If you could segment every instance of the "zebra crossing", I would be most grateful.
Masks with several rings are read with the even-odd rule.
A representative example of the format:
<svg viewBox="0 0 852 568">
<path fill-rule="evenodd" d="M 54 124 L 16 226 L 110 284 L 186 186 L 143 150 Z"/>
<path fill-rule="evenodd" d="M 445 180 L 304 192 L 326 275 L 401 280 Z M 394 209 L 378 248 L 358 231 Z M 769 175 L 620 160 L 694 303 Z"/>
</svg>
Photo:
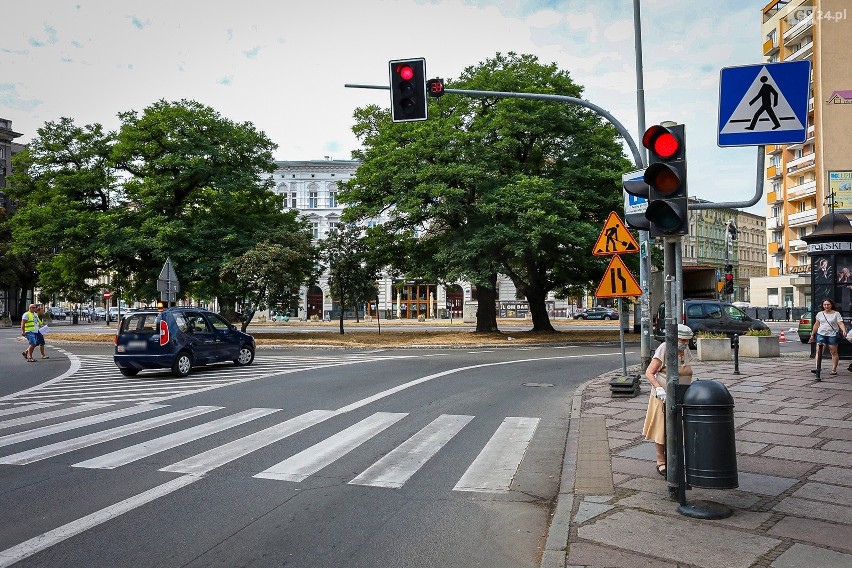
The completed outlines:
<svg viewBox="0 0 852 568">
<path fill-rule="evenodd" d="M 156 403 L 215 389 L 289 373 L 355 364 L 415 357 L 411 355 L 384 355 L 380 353 L 332 354 L 328 353 L 291 356 L 262 353 L 251 366 L 240 367 L 229 364 L 222 364 L 196 368 L 187 377 L 175 377 L 165 370 L 144 370 L 134 377 L 124 377 L 118 372 L 111 355 L 76 355 L 65 352 L 73 360 L 69 372 L 53 380 L 23 391 L 1 398 L 0 402 L 10 401 L 41 405 L 69 403 Z"/>
<path fill-rule="evenodd" d="M 74 468 L 112 470 L 217 434 L 219 444 L 157 470 L 201 476 L 215 469 L 345 413 L 340 410 L 312 410 L 228 441 L 222 441 L 221 435 L 239 426 L 250 426 L 253 421 L 274 415 L 283 409 L 253 408 L 232 413 L 223 407 L 205 405 L 173 410 L 166 404 L 115 405 L 97 404 L 72 404 L 56 410 L 55 405 L 26 403 L 19 405 L 0 406 L 0 432 L 13 428 L 20 431 L 0 436 L 0 448 L 35 441 L 48 436 L 62 435 L 68 438 L 9 453 L 0 449 L 0 465 L 23 466 L 157 429 L 191 419 L 205 420 L 201 423 L 79 461 L 66 458 L 63 462 Z M 370 440 L 390 440 L 391 436 L 381 436 L 411 419 L 407 412 L 375 412 L 295 454 L 286 456 L 274 465 L 251 475 L 255 479 L 300 483 L 354 452 Z M 376 461 L 346 483 L 352 485 L 396 489 L 403 487 L 477 417 L 442 414 L 404 441 L 391 448 L 382 448 Z M 540 419 L 531 417 L 506 417 L 454 486 L 452 491 L 500 493 L 508 492 L 529 445 L 533 440 Z M 76 436 L 73 431 L 92 426 L 102 429 Z M 110 423 L 120 419 L 131 419 L 129 423 L 109 427 Z M 88 416 L 74 418 L 74 414 L 88 412 Z M 24 424 L 29 429 L 19 430 Z"/>
</svg>

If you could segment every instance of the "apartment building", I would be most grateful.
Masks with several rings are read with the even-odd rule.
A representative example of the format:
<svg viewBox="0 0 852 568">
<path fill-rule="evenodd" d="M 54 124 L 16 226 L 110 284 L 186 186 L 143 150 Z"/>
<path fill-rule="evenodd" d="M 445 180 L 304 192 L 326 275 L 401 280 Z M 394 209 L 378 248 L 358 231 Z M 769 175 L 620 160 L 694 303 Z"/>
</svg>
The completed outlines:
<svg viewBox="0 0 852 568">
<path fill-rule="evenodd" d="M 838 212 L 852 213 L 852 118 L 852 69 L 846 61 L 852 35 L 852 4 L 846 0 L 773 0 L 762 8 L 763 53 L 766 62 L 808 60 L 812 62 L 812 88 L 807 127 L 807 140 L 800 144 L 766 146 L 766 185 L 767 278 L 752 282 L 752 286 L 761 288 L 760 297 L 775 296 L 781 304 L 804 302 L 810 294 L 810 259 L 803 236 L 813 232 L 819 219 L 833 209 Z M 780 293 L 770 294 L 769 290 L 786 290 L 783 301 Z"/>
<path fill-rule="evenodd" d="M 23 135 L 12 130 L 12 120 L 0 118 L 0 208 L 4 215 L 12 215 L 14 207 L 3 190 L 7 187 L 7 177 L 12 171 L 12 155 L 22 150 L 24 146 L 13 141 Z M 21 302 L 21 289 L 0 289 L 0 318 L 8 317 L 13 321 L 20 317 L 21 306 L 26 302 Z M 31 290 L 29 296 L 31 297 Z"/>
</svg>

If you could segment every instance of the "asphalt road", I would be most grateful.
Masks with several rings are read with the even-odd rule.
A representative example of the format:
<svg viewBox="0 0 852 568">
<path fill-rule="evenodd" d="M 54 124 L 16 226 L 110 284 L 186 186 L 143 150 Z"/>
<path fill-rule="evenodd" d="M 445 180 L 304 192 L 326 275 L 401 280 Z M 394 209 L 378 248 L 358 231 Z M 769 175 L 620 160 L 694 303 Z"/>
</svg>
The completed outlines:
<svg viewBox="0 0 852 568">
<path fill-rule="evenodd" d="M 571 395 L 578 384 L 621 365 L 621 352 L 614 346 L 359 351 L 349 350 L 260 350 L 252 367 L 214 366 L 179 380 L 161 372 L 145 372 L 134 378 L 121 377 L 111 362 L 111 346 L 49 346 L 50 360 L 25 363 L 13 330 L 0 330 L 0 512 L 0 566 L 169 566 L 408 567 L 537 566 L 561 470 Z M 638 353 L 628 345 L 627 364 L 638 363 Z"/>
</svg>

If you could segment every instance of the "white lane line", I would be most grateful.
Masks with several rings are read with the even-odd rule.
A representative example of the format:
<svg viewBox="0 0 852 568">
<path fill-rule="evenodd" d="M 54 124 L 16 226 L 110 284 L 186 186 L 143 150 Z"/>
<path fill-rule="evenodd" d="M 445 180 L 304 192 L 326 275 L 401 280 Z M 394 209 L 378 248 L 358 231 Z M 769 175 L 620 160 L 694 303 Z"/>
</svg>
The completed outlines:
<svg viewBox="0 0 852 568">
<path fill-rule="evenodd" d="M 72 467 L 100 469 L 113 469 L 202 438 L 248 422 L 279 411 L 281 409 L 253 408 L 187 429 L 108 453 L 73 465 Z"/>
<path fill-rule="evenodd" d="M 46 382 L 15 393 L 13 393 L 4 397 L 0 397 L 0 401 L 13 400 L 19 397 L 19 396 L 44 387 L 61 381 L 79 371 L 81 364 L 80 358 L 72 353 L 66 351 L 62 349 L 54 348 L 58 351 L 62 353 L 70 359 L 70 367 L 66 372 Z"/>
<path fill-rule="evenodd" d="M 166 405 L 138 405 L 106 413 L 74 420 L 57 424 L 33 429 L 0 437 L 0 447 L 9 445 L 42 437 L 115 419 L 125 417 L 166 407 Z"/>
<path fill-rule="evenodd" d="M 0 552 L 0 568 L 5 568 L 74 536 L 184 487 L 200 479 L 198 476 L 185 475 L 100 510 L 37 536 Z"/>
<path fill-rule="evenodd" d="M 197 406 L 125 425 L 54 443 L 2 457 L 0 457 L 0 464 L 19 465 L 24 465 L 108 441 L 116 439 L 211 412 L 223 408 L 215 406 Z"/>
<path fill-rule="evenodd" d="M 490 492 L 509 492 L 510 485 L 536 429 L 540 418 L 508 417 L 503 422 L 477 457 L 452 490 L 457 491 Z"/>
<path fill-rule="evenodd" d="M 42 409 L 53 406 L 57 406 L 61 403 L 33 403 L 20 406 L 7 408 L 0 410 L 0 416 L 6 416 L 28 412 L 30 411 Z"/>
<path fill-rule="evenodd" d="M 408 480 L 413 475 L 466 425 L 475 417 L 460 415 L 441 415 L 410 438 L 375 463 L 355 478 L 348 484 L 394 488 L 402 487 Z"/>
<path fill-rule="evenodd" d="M 304 450 L 252 477 L 299 482 L 345 455 L 387 428 L 405 417 L 408 413 L 393 413 L 377 412 L 340 432 Z"/>
<path fill-rule="evenodd" d="M 35 414 L 8 420 L 0 421 L 0 429 L 8 428 L 25 424 L 47 420 L 54 418 L 85 412 L 97 409 L 104 408 L 107 404 L 93 404 L 86 404 Z M 53 403 L 55 405 L 60 403 Z"/>
<path fill-rule="evenodd" d="M 181 473 L 203 474 L 259 449 L 285 438 L 309 427 L 324 421 L 335 415 L 335 411 L 321 410 L 313 410 L 284 422 L 215 448 L 162 468 L 158 471 Z"/>
</svg>

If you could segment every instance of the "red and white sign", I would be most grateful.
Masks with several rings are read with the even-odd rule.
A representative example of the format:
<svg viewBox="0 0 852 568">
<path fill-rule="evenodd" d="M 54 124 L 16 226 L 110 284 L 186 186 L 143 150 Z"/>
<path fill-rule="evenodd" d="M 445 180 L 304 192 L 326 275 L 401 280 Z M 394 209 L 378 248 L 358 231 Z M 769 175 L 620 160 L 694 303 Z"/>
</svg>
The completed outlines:
<svg viewBox="0 0 852 568">
<path fill-rule="evenodd" d="M 109 299 L 111 296 L 111 292 L 109 291 L 105 291 L 103 292 L 103 296 L 105 299 Z"/>
</svg>

